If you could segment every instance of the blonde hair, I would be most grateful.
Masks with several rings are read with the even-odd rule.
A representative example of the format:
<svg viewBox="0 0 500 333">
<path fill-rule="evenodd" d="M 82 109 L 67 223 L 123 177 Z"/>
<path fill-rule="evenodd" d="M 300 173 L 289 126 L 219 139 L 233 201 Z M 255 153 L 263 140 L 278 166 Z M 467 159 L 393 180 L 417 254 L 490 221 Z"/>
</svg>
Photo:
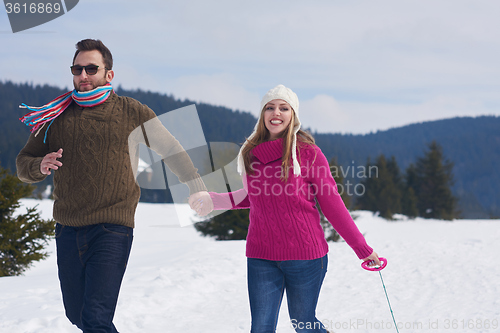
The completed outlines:
<svg viewBox="0 0 500 333">
<path fill-rule="evenodd" d="M 264 142 L 269 141 L 270 137 L 270 132 L 266 127 L 264 121 L 264 114 L 267 103 L 261 111 L 261 114 L 254 134 L 250 139 L 246 138 L 246 144 L 242 150 L 242 155 L 246 173 L 250 175 L 253 174 L 253 170 L 251 166 L 253 155 L 251 152 L 254 147 Z M 284 139 L 281 169 L 282 167 L 281 178 L 282 181 L 286 182 L 288 178 L 292 153 L 292 145 L 294 133 L 295 121 L 296 117 L 295 112 L 291 106 L 292 116 L 290 122 L 285 130 L 281 133 L 280 138 Z M 296 134 L 297 138 L 297 143 L 299 142 L 311 145 L 315 145 L 315 141 L 311 134 L 302 130 L 300 128 Z M 297 149 L 299 156 L 298 155 L 300 161 L 300 149 Z M 298 143 L 296 148 L 299 148 Z"/>
</svg>

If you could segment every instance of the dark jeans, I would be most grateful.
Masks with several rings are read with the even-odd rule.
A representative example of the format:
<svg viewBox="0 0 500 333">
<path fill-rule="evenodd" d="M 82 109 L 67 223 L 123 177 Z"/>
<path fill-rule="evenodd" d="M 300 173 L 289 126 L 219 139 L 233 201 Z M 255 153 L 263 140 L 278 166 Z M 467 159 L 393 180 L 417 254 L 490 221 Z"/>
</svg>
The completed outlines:
<svg viewBox="0 0 500 333">
<path fill-rule="evenodd" d="M 279 311 L 284 292 L 286 292 L 291 323 L 296 332 L 318 332 L 325 333 L 326 329 L 320 321 L 316 318 L 315 311 L 322 283 L 326 273 L 328 260 L 326 254 L 324 257 L 312 260 L 299 260 L 277 261 L 249 258 L 247 259 L 248 277 L 248 288 L 252 321 L 251 328 L 251 333 L 274 333 L 276 329 Z"/>
<path fill-rule="evenodd" d="M 133 236 L 133 228 L 112 224 L 100 224 L 83 227 L 70 227 L 57 224 L 56 229 L 57 262 L 63 301 L 68 319 L 85 333 L 116 333 L 117 331 L 112 321 L 113 319 L 122 280 L 128 260 L 131 248 Z"/>
</svg>

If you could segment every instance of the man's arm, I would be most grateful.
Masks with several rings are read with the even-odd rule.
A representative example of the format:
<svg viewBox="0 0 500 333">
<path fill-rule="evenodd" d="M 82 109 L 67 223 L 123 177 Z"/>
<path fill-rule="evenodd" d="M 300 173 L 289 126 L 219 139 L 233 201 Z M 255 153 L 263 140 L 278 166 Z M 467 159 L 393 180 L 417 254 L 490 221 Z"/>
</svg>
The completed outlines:
<svg viewBox="0 0 500 333">
<path fill-rule="evenodd" d="M 163 125 L 159 119 L 155 117 L 141 126 L 144 143 L 148 147 L 154 151 L 163 158 L 163 160 L 172 172 L 178 177 L 180 182 L 185 184 L 189 187 L 190 195 L 202 191 L 207 191 L 206 187 L 191 159 L 180 143 Z"/>
<path fill-rule="evenodd" d="M 178 178 L 180 182 L 188 186 L 190 195 L 203 191 L 207 191 L 206 187 L 192 161 L 187 153 L 179 142 L 165 127 L 156 115 L 153 110 L 137 101 L 129 98 L 128 100 L 132 107 L 138 110 L 140 116 L 139 127 L 135 128 L 129 136 L 129 143 L 130 155 L 133 167 L 134 167 L 135 152 L 139 144 L 144 144 L 161 156 L 163 160 L 168 167 Z M 137 176 L 135 170 L 133 175 Z"/>
<path fill-rule="evenodd" d="M 148 121 L 148 126 L 141 125 L 142 132 L 144 139 L 144 143 L 164 158 L 163 160 L 174 174 L 178 177 L 180 181 L 189 187 L 190 195 L 188 202 L 191 208 L 197 212 L 199 216 L 204 216 L 213 210 L 213 205 L 204 183 L 193 164 L 191 159 L 187 153 L 178 141 L 161 123 L 157 118 Z M 149 131 L 146 131 L 145 127 L 148 127 Z"/>
<path fill-rule="evenodd" d="M 42 161 L 47 162 L 46 155 L 49 154 L 47 145 L 43 143 L 43 135 L 36 136 L 31 134 L 24 148 L 21 150 L 16 159 L 16 165 L 18 178 L 22 181 L 28 183 L 35 183 L 44 180 L 49 173 L 50 175 L 50 168 L 54 169 L 53 164 L 44 163 L 45 167 L 48 167 L 48 173 L 44 174 L 41 169 Z"/>
</svg>

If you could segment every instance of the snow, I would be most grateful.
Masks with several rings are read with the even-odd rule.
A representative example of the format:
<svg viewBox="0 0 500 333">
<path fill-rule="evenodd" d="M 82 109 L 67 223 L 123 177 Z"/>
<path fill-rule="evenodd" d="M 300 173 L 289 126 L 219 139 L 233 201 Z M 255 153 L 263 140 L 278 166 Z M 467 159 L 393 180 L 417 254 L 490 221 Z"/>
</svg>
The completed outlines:
<svg viewBox="0 0 500 333">
<path fill-rule="evenodd" d="M 191 226 L 181 228 L 178 224 L 195 218 L 185 204 L 178 210 L 173 205 L 140 203 L 136 215 L 136 224 L 132 253 L 122 287 L 114 322 L 119 331 L 128 333 L 201 332 L 250 332 L 250 318 L 246 287 L 245 241 L 219 242 L 203 237 Z M 356 222 L 372 247 L 382 256 L 388 258 L 388 266 L 381 272 L 400 332 L 499 332 L 500 308 L 500 269 L 495 260 L 500 248 L 500 225 L 498 220 L 459 220 L 451 222 L 419 219 L 413 220 L 386 221 L 368 212 L 356 211 Z M 361 269 L 359 260 L 345 243 L 330 243 L 329 266 L 317 309 L 317 317 L 334 332 L 396 332 L 379 274 Z M 58 282 L 55 253 L 55 242 L 51 241 L 48 247 L 51 254 L 48 259 L 37 263 L 21 277 L 0 277 L 0 333 L 62 333 L 81 332 L 65 318 Z M 52 204 L 50 200 L 27 200 L 22 203 L 29 207 L 37 205 L 44 218 L 51 218 Z M 285 299 L 281 308 L 277 333 L 292 332 Z"/>
</svg>

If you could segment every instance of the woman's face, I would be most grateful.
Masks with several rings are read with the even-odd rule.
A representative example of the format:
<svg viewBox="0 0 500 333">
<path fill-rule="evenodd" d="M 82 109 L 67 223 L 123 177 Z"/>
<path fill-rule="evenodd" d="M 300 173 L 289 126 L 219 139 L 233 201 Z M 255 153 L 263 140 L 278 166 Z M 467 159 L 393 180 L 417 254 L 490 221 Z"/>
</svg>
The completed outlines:
<svg viewBox="0 0 500 333">
<path fill-rule="evenodd" d="M 292 115 L 293 116 L 291 107 L 288 103 L 283 100 L 279 99 L 275 99 L 267 103 L 264 109 L 264 122 L 266 127 L 270 133 L 270 139 L 272 140 L 277 139 L 288 126 L 290 123 Z"/>
</svg>

